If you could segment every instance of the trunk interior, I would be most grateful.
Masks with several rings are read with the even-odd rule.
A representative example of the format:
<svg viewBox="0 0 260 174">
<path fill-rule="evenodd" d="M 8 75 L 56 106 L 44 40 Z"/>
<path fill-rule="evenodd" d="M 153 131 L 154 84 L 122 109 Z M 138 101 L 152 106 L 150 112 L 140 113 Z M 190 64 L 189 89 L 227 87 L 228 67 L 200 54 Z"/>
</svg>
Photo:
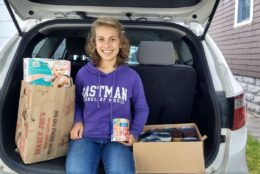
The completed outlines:
<svg viewBox="0 0 260 174">
<path fill-rule="evenodd" d="M 205 166 L 207 167 L 214 159 L 218 150 L 220 142 L 220 118 L 214 90 L 211 77 L 210 77 L 202 45 L 198 38 L 185 28 L 175 24 L 150 22 L 150 23 L 141 21 L 137 22 L 128 22 L 124 22 L 127 35 L 131 43 L 131 47 L 129 65 L 139 73 L 144 82 L 144 86 L 147 99 L 150 109 L 149 119 L 147 124 L 165 124 L 191 122 L 196 123 L 202 135 L 207 135 L 204 145 Z M 2 90 L 4 93 L 4 102 L 0 104 L 1 119 L 0 124 L 2 143 L 1 150 L 3 154 L 2 160 L 15 170 L 21 173 L 64 173 L 64 167 L 65 157 L 55 159 L 28 165 L 24 165 L 19 155 L 15 150 L 16 148 L 15 141 L 15 132 L 21 81 L 23 78 L 23 58 L 28 57 L 47 57 L 57 59 L 66 59 L 72 62 L 72 70 L 71 75 L 74 79 L 78 69 L 84 65 L 88 60 L 88 58 L 84 51 L 85 39 L 88 35 L 91 21 L 71 20 L 59 20 L 53 21 L 45 22 L 26 33 L 22 41 L 16 54 L 15 60 L 13 61 L 11 70 Z M 160 74 L 156 74 L 150 79 L 143 79 L 147 77 L 143 71 L 147 67 L 132 63 L 136 63 L 136 51 L 140 41 L 168 41 L 172 42 L 176 50 L 178 59 L 175 66 L 193 69 L 196 75 L 193 96 L 191 102 L 185 97 L 181 97 L 183 94 L 178 94 L 182 101 L 176 101 L 175 106 L 181 108 L 176 112 L 180 114 L 163 119 L 160 119 L 162 113 L 165 115 L 172 112 L 168 109 L 173 107 L 170 101 L 170 106 L 162 111 L 155 106 L 158 104 L 148 100 L 157 97 L 155 100 L 160 100 L 156 94 L 150 94 L 149 85 L 153 85 L 154 81 L 149 84 L 150 80 L 162 78 Z M 171 82 L 178 87 L 178 81 L 182 81 L 182 74 L 178 74 L 176 79 Z M 176 105 L 189 102 L 190 108 L 190 112 L 181 112 L 181 110 L 188 110 L 186 106 Z M 189 86 L 193 78 L 189 81 L 184 81 L 182 85 Z M 157 68 L 163 73 L 164 67 Z M 169 87 L 163 90 L 172 90 Z M 101 168 L 100 173 L 104 173 Z"/>
</svg>

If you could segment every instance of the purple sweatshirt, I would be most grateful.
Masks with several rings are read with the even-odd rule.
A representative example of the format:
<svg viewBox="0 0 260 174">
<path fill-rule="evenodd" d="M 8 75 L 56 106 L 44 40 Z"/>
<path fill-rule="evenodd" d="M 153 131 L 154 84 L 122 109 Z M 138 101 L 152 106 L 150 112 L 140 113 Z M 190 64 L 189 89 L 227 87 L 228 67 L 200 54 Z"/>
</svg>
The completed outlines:
<svg viewBox="0 0 260 174">
<path fill-rule="evenodd" d="M 122 65 L 116 68 L 113 72 L 106 74 L 97 69 L 90 61 L 78 71 L 75 82 L 76 88 L 76 103 L 74 123 L 81 122 L 84 124 L 84 130 L 83 137 L 104 138 L 110 139 L 112 132 L 112 118 L 127 118 L 130 122 L 130 132 L 137 139 L 143 128 L 147 120 L 149 109 L 145 97 L 142 82 L 138 74 L 126 65 Z"/>
</svg>

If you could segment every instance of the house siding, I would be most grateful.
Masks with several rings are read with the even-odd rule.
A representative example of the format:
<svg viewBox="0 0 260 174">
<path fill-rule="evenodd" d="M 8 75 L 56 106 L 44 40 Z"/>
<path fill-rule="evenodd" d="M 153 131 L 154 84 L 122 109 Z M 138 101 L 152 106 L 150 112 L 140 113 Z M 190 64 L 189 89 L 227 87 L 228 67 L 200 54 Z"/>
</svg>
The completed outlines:
<svg viewBox="0 0 260 174">
<path fill-rule="evenodd" d="M 234 27 L 235 1 L 236 0 L 221 0 L 218 7 L 215 15 L 209 30 L 210 34 L 217 44 L 224 55 L 233 73 L 237 75 L 246 76 L 257 78 L 260 78 L 260 67 L 259 69 L 260 61 L 260 1 L 254 0 L 253 22 L 247 25 L 235 28 Z"/>
</svg>

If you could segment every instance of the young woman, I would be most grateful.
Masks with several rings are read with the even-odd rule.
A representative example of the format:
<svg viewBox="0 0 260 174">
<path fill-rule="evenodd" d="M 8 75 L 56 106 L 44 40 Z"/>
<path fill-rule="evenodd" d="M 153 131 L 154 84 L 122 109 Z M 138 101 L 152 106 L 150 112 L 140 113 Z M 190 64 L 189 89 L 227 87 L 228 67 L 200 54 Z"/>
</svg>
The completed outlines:
<svg viewBox="0 0 260 174">
<path fill-rule="evenodd" d="M 81 68 L 77 74 L 75 83 L 76 87 L 76 103 L 74 125 L 70 133 L 71 139 L 66 161 L 66 173 L 70 173 L 77 174 L 81 173 L 88 174 L 93 174 L 97 172 L 99 161 L 102 160 L 106 173 L 111 174 L 135 174 L 135 168 L 131 147 L 137 139 L 143 128 L 146 122 L 149 111 L 145 97 L 142 83 L 138 74 L 127 66 L 126 62 L 128 58 L 129 50 L 129 43 L 125 35 L 123 27 L 117 20 L 107 17 L 103 17 L 97 19 L 93 24 L 86 48 L 88 53 L 91 57 L 91 61 Z M 113 118 L 121 118 L 129 120 L 130 127 L 127 141 L 121 142 L 111 142 L 111 137 L 113 129 Z"/>
</svg>

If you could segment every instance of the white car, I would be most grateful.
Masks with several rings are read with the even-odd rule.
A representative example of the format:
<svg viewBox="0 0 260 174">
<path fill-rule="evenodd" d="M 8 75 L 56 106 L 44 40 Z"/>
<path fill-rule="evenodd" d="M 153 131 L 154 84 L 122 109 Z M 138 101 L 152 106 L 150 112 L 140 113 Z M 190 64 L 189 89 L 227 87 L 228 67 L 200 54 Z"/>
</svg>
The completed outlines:
<svg viewBox="0 0 260 174">
<path fill-rule="evenodd" d="M 72 66 L 72 75 L 73 79 L 78 70 L 89 60 L 84 50 L 85 39 L 90 31 L 91 24 L 96 17 L 103 16 L 112 16 L 122 21 L 131 44 L 131 50 L 128 64 L 139 73 L 143 81 L 147 100 L 150 108 L 150 112 L 147 124 L 158 124 L 196 122 L 202 135 L 207 135 L 204 145 L 205 170 L 207 174 L 240 174 L 248 173 L 246 161 L 246 152 L 247 130 L 245 126 L 245 118 L 246 112 L 243 89 L 236 81 L 221 52 L 207 32 L 219 2 L 219 0 L 166 0 L 162 1 L 146 0 L 111 1 L 97 0 L 93 1 L 65 0 L 5 0 L 6 5 L 9 10 L 17 28 L 17 33 L 13 35 L 0 52 L 0 154 L 1 162 L 0 171 L 31 174 L 38 173 L 46 174 L 57 173 L 64 173 L 64 157 L 25 166 L 16 150 L 16 146 L 14 141 L 20 88 L 23 77 L 23 57 L 36 57 L 71 60 Z M 139 46 L 143 41 L 155 43 L 152 47 L 143 48 L 155 59 L 149 60 L 140 60 Z M 14 13 L 27 23 L 22 29 L 16 21 Z M 166 42 L 173 45 L 174 51 L 163 51 Z M 170 55 L 173 59 L 164 62 L 163 58 Z"/>
</svg>

